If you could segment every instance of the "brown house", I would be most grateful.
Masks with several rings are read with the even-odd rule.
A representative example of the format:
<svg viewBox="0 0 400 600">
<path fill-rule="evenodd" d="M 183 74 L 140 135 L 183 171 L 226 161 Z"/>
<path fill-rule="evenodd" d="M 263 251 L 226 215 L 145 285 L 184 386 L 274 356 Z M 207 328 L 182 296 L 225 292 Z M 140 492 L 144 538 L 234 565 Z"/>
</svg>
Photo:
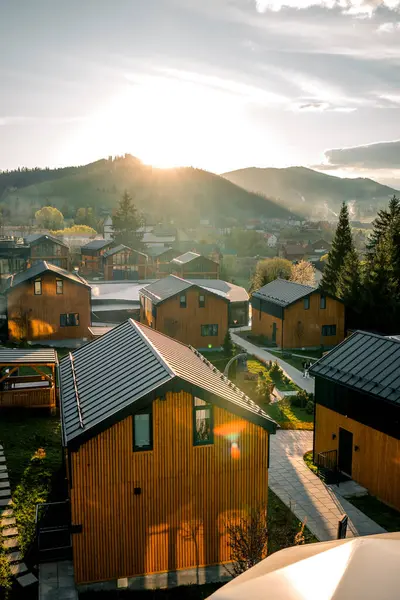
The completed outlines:
<svg viewBox="0 0 400 600">
<path fill-rule="evenodd" d="M 357 331 L 312 366 L 311 371 L 315 378 L 314 455 L 314 462 L 327 471 L 339 471 L 350 477 L 363 486 L 375 497 L 400 510 L 400 339 L 381 336 L 361 331 Z"/>
<path fill-rule="evenodd" d="M 130 248 L 122 244 L 105 251 L 103 255 L 104 275 L 104 280 L 130 280 L 147 279 L 147 274 L 148 258 L 146 254 Z"/>
<path fill-rule="evenodd" d="M 70 273 L 51 264 L 41 261 L 28 269 L 11 277 L 9 281 L 9 286 L 5 292 L 6 296 L 8 323 L 8 335 L 10 340 L 15 341 L 27 340 L 31 341 L 44 340 L 84 339 L 89 337 L 88 328 L 91 324 L 91 289 L 85 280 L 78 275 Z"/>
<path fill-rule="evenodd" d="M 32 266 L 41 261 L 45 261 L 69 271 L 70 265 L 70 257 L 69 246 L 59 239 L 49 234 L 31 234 L 26 237 L 25 241 L 30 247 L 30 256 L 29 265 Z"/>
<path fill-rule="evenodd" d="M 146 248 L 146 252 L 149 257 L 148 277 L 156 279 L 167 276 L 171 273 L 171 261 L 182 253 L 178 250 L 167 248 L 150 247 Z"/>
<path fill-rule="evenodd" d="M 113 246 L 113 241 L 101 239 L 99 240 L 93 240 L 81 248 L 81 269 L 83 275 L 88 276 L 103 275 L 104 268 L 103 267 L 103 254 Z"/>
<path fill-rule="evenodd" d="M 197 348 L 221 347 L 229 325 L 229 301 L 227 297 L 221 294 L 217 290 L 207 289 L 175 276 L 171 275 L 141 289 L 139 293 L 140 299 L 140 321 L 145 324 L 182 342 Z"/>
<path fill-rule="evenodd" d="M 212 260 L 194 252 L 186 252 L 186 253 L 171 260 L 171 273 L 182 278 L 205 279 L 219 279 L 219 264 Z"/>
<path fill-rule="evenodd" d="M 98 339 L 61 360 L 61 409 L 63 438 L 67 459 L 74 571 L 79 590 L 95 588 L 101 581 L 116 586 L 118 581 L 126 577 L 129 588 L 164 587 L 196 582 L 196 577 L 219 580 L 227 573 L 223 566 L 232 559 L 226 526 L 253 508 L 266 505 L 268 498 L 268 461 L 269 435 L 275 433 L 276 425 L 262 410 L 195 350 L 130 319 Z"/>
<path fill-rule="evenodd" d="M 306 253 L 306 249 L 303 245 L 299 244 L 284 244 L 281 250 L 280 255 L 288 260 L 293 262 L 298 261 L 303 259 Z"/>
<path fill-rule="evenodd" d="M 252 310 L 252 334 L 262 336 L 269 342 L 283 348 L 324 347 L 333 347 L 344 339 L 344 326 L 345 308 L 342 302 L 333 297 L 325 295 L 319 289 L 281 279 L 277 279 L 264 286 L 254 293 L 251 300 Z"/>
</svg>

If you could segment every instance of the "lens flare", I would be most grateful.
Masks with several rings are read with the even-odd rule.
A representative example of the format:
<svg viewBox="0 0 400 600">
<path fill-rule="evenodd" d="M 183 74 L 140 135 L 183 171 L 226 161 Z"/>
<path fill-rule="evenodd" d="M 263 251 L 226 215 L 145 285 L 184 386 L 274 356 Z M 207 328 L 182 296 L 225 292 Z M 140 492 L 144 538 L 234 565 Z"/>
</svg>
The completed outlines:
<svg viewBox="0 0 400 600">
<path fill-rule="evenodd" d="M 232 442 L 231 447 L 231 455 L 232 459 L 237 460 L 240 458 L 240 449 L 237 442 Z"/>
</svg>

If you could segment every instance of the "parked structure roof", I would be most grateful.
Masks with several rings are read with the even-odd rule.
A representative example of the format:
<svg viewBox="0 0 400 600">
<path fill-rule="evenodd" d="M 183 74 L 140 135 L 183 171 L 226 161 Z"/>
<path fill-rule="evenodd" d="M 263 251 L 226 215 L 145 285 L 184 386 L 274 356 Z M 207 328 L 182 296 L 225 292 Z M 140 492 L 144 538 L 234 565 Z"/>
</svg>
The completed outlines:
<svg viewBox="0 0 400 600">
<path fill-rule="evenodd" d="M 25 242 L 30 245 L 33 245 L 39 241 L 43 238 L 46 239 L 63 246 L 67 248 L 69 248 L 69 247 L 64 241 L 57 237 L 53 236 L 49 234 L 29 234 L 29 235 L 25 237 Z"/>
<path fill-rule="evenodd" d="M 100 250 L 105 247 L 111 245 L 112 245 L 113 241 L 112 240 L 98 239 L 94 239 L 96 240 L 91 240 L 89 243 L 84 246 L 81 247 L 81 251 L 88 250 Z"/>
<path fill-rule="evenodd" d="M 52 272 L 60 277 L 68 279 L 76 283 L 90 288 L 90 286 L 85 279 L 81 277 L 78 273 L 71 273 L 46 261 L 38 261 L 36 264 L 26 270 L 15 274 L 10 277 L 8 281 L 8 288 L 6 291 L 39 276 L 48 271 Z"/>
<path fill-rule="evenodd" d="M 203 283 L 208 280 L 202 280 L 201 284 L 184 279 L 174 275 L 168 275 L 167 277 L 160 279 L 154 283 L 142 288 L 140 291 L 141 294 L 149 298 L 156 305 L 178 294 L 183 292 L 192 287 L 198 287 L 212 294 L 228 300 L 227 293 L 211 286 L 207 287 Z"/>
<path fill-rule="evenodd" d="M 356 389 L 362 392 L 395 402 L 400 404 L 400 341 L 393 337 L 386 337 L 362 331 L 357 331 L 316 362 L 309 371 L 313 374 L 331 380 L 339 384 Z"/>
<path fill-rule="evenodd" d="M 273 303 L 282 307 L 286 307 L 304 297 L 316 291 L 316 288 L 311 286 L 300 284 L 282 279 L 278 278 L 262 287 L 253 294 L 254 297 Z"/>
<path fill-rule="evenodd" d="M 131 252 L 136 252 L 134 253 L 140 254 L 146 257 L 148 256 L 144 253 L 137 250 L 132 249 L 126 246 L 126 245 L 121 244 L 113 248 L 111 248 L 103 254 L 104 257 L 108 257 L 118 253 L 122 251 L 127 250 Z"/>
<path fill-rule="evenodd" d="M 173 259 L 172 260 L 171 262 L 179 265 L 186 264 L 200 257 L 201 257 L 201 255 L 195 252 L 189 251 Z"/>
<path fill-rule="evenodd" d="M 61 361 L 60 370 L 61 408 L 64 444 L 79 443 L 105 429 L 170 390 L 186 389 L 197 395 L 202 396 L 234 413 L 275 433 L 276 424 L 269 416 L 210 363 L 196 350 L 130 319 L 98 339 L 75 351 Z"/>
<path fill-rule="evenodd" d="M 21 364 L 46 364 L 57 363 L 58 360 L 56 351 L 52 348 L 32 349 L 31 348 L 25 349 L 20 349 L 0 347 L 0 365 Z"/>
<path fill-rule="evenodd" d="M 211 292 L 217 292 L 224 296 L 231 302 L 247 302 L 249 299 L 249 295 L 245 288 L 223 280 L 215 279 L 190 279 L 190 282 Z"/>
</svg>

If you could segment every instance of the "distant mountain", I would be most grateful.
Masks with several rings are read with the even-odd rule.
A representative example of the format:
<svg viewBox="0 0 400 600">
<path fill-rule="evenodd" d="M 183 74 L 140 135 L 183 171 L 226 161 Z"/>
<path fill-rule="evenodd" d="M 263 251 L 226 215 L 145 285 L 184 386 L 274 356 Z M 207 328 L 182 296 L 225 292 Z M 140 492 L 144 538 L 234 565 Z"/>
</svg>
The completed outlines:
<svg viewBox="0 0 400 600">
<path fill-rule="evenodd" d="M 274 199 L 290 210 L 307 215 L 326 217 L 332 212 L 337 213 L 342 202 L 352 202 L 353 217 L 375 216 L 378 208 L 387 205 L 389 198 L 398 191 L 367 178 L 339 178 L 302 167 L 279 168 L 248 168 L 225 173 L 222 176 L 231 182 L 249 191 L 260 193 Z"/>
<path fill-rule="evenodd" d="M 102 160 L 80 167 L 52 170 L 25 170 L 0 173 L 0 205 L 9 212 L 12 220 L 32 218 L 35 210 L 48 203 L 59 208 L 66 217 L 72 218 L 79 207 L 94 207 L 98 216 L 115 208 L 125 189 L 133 195 L 138 208 L 152 218 L 159 220 L 173 219 L 176 223 L 185 226 L 196 224 L 202 217 L 222 224 L 232 219 L 240 222 L 244 219 L 259 217 L 286 218 L 291 214 L 287 209 L 261 195 L 246 190 L 213 173 L 189 167 L 172 169 L 158 169 L 143 165 L 137 158 L 126 156 Z"/>
</svg>

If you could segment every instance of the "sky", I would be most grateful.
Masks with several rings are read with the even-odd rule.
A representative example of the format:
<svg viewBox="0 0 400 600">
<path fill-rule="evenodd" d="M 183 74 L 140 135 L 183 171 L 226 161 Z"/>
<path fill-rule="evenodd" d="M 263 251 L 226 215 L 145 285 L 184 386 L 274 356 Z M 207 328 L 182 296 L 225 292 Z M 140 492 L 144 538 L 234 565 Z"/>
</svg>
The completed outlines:
<svg viewBox="0 0 400 600">
<path fill-rule="evenodd" d="M 400 187 L 400 0 L 156 0 L 0 0 L 0 171 L 25 166 L 52 167 L 83 164 L 108 156 L 131 153 L 150 165 L 165 167 L 191 165 L 219 173 L 251 166 L 265 167 L 308 166 L 333 175 L 370 177 Z"/>
</svg>

